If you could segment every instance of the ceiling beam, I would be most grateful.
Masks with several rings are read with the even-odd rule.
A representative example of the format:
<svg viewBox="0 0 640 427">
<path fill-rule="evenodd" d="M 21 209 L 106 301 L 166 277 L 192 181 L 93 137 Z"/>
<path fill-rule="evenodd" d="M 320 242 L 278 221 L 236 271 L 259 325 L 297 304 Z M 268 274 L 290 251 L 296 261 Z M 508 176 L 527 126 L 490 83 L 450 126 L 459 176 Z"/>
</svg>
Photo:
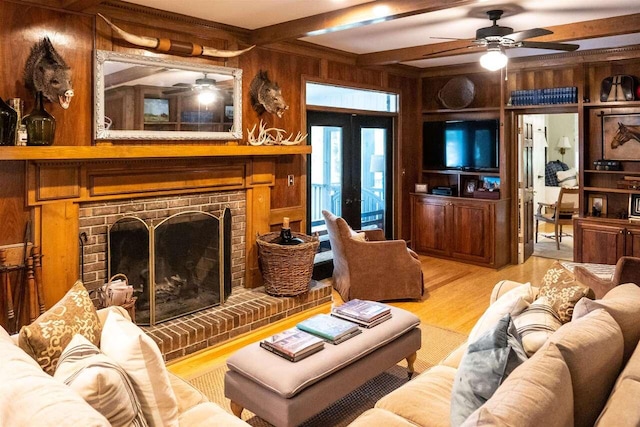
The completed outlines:
<svg viewBox="0 0 640 427">
<path fill-rule="evenodd" d="M 253 30 L 250 37 L 250 44 L 262 45 L 332 32 L 388 21 L 443 9 L 477 3 L 477 0 L 377 0 L 370 2 L 282 23 Z"/>
<path fill-rule="evenodd" d="M 61 7 L 67 10 L 78 12 L 81 12 L 87 9 L 97 6 L 106 1 L 107 0 L 61 0 Z"/>
<path fill-rule="evenodd" d="M 554 32 L 552 34 L 532 39 L 536 41 L 553 42 L 565 42 L 634 33 L 640 33 L 640 14 L 635 14 L 555 26 L 546 28 Z M 463 49 L 471 44 L 469 40 L 460 40 L 462 41 L 445 42 L 405 48 L 362 54 L 357 57 L 356 64 L 360 66 L 386 65 L 425 59 L 426 54 L 431 58 L 460 55 L 475 52 L 479 48 Z M 437 52 L 456 48 L 461 48 L 452 52 L 447 52 L 438 56 Z"/>
</svg>

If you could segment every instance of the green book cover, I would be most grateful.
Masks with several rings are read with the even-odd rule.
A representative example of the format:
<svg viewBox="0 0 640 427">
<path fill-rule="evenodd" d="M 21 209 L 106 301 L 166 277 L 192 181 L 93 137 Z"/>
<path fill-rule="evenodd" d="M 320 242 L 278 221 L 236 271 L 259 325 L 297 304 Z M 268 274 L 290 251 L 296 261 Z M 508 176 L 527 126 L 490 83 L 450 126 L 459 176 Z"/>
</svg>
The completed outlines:
<svg viewBox="0 0 640 427">
<path fill-rule="evenodd" d="M 344 336 L 352 333 L 356 330 L 358 330 L 358 326 L 354 323 L 331 316 L 327 314 L 318 314 L 297 324 L 297 328 L 313 334 L 333 341 L 339 339 Z"/>
</svg>

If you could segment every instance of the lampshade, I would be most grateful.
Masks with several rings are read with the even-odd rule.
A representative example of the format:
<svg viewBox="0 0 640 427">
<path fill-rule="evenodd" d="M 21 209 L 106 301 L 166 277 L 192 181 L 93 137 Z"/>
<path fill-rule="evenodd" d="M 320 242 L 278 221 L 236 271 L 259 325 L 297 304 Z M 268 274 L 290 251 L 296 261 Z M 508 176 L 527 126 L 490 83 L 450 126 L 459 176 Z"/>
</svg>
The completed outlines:
<svg viewBox="0 0 640 427">
<path fill-rule="evenodd" d="M 538 130 L 534 132 L 534 145 L 538 146 L 539 145 L 543 146 L 544 147 L 548 147 L 548 143 L 546 138 L 544 132 Z"/>
<path fill-rule="evenodd" d="M 506 66 L 508 59 L 501 47 L 492 47 L 490 46 L 487 53 L 483 55 L 480 59 L 480 63 L 482 67 L 491 71 L 495 71 L 500 69 Z"/>
<path fill-rule="evenodd" d="M 562 148 L 567 149 L 571 148 L 571 145 L 568 137 L 566 136 L 562 136 L 559 140 L 557 147 L 558 148 Z"/>
</svg>

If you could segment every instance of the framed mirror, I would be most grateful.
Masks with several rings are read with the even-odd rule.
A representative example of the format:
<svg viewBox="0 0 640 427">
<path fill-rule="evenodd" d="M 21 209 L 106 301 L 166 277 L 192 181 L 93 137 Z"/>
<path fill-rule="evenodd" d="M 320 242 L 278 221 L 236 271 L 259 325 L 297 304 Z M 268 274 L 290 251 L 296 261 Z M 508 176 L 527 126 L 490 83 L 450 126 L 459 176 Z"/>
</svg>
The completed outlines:
<svg viewBox="0 0 640 427">
<path fill-rule="evenodd" d="M 242 70 L 219 66 L 211 66 L 144 56 L 97 50 L 95 58 L 94 82 L 95 140 L 227 140 L 242 139 Z"/>
</svg>

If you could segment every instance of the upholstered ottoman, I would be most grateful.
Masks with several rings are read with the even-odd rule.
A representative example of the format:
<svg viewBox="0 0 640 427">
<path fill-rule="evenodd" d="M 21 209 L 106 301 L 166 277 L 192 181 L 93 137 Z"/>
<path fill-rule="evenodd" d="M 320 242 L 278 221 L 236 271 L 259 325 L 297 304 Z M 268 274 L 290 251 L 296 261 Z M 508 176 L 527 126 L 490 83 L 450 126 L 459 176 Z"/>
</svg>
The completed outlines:
<svg viewBox="0 0 640 427">
<path fill-rule="evenodd" d="M 391 307 L 392 318 L 338 345 L 326 344 L 323 350 L 296 363 L 290 362 L 261 348 L 258 342 L 248 345 L 231 356 L 227 362 L 229 370 L 225 376 L 225 396 L 230 399 L 233 412 L 239 417 L 244 407 L 277 427 L 296 426 L 406 357 L 410 376 L 413 372 L 413 363 L 421 343 L 421 334 L 418 328 L 419 318 L 404 310 Z"/>
</svg>

